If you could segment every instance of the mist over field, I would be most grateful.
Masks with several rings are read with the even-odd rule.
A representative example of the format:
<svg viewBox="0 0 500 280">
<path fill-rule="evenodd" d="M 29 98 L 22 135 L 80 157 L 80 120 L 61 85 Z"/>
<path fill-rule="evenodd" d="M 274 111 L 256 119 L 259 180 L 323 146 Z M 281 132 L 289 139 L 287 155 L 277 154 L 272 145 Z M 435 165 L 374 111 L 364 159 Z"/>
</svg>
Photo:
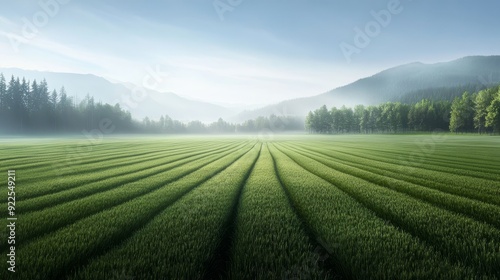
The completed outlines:
<svg viewBox="0 0 500 280">
<path fill-rule="evenodd" d="M 73 1 L 47 0 L 31 4 L 12 3 L 0 17 L 1 39 L 0 47 L 5 56 L 0 65 L 0 95 L 1 115 L 0 132 L 7 134 L 49 133 L 74 132 L 99 128 L 99 119 L 110 119 L 120 132 L 141 133 L 205 133 L 279 131 L 305 131 L 309 128 L 304 124 L 308 113 L 326 105 L 327 109 L 346 107 L 353 110 L 356 105 L 375 106 L 389 102 L 398 102 L 411 105 L 424 100 L 451 102 L 465 92 L 474 93 L 497 86 L 500 82 L 500 58 L 494 46 L 498 44 L 494 21 L 495 2 L 453 4 L 449 2 L 430 3 L 398 0 L 342 3 L 294 3 L 284 7 L 275 3 L 218 0 L 203 4 L 175 1 L 145 5 L 131 1 L 103 3 L 96 1 L 81 3 Z M 467 132 L 475 128 L 463 127 Z"/>
<path fill-rule="evenodd" d="M 84 280 L 142 279 L 500 279 L 500 38 L 498 34 L 500 2 L 494 1 L 411 0 L 295 1 L 231 0 L 190 1 L 76 0 L 42 0 L 4 2 L 0 16 L 0 279 L 33 280 L 57 279 Z"/>
</svg>

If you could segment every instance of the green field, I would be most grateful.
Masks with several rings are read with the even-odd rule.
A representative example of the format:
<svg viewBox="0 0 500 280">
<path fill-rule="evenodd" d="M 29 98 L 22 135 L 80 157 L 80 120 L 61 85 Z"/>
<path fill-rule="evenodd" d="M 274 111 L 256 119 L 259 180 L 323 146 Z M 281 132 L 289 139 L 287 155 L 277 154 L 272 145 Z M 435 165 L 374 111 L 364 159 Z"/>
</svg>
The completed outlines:
<svg viewBox="0 0 500 280">
<path fill-rule="evenodd" d="M 1 193 L 1 266 L 0 279 L 343 279 L 500 279 L 500 137 L 435 134 L 421 135 L 318 136 L 214 137 L 109 137 L 97 143 L 82 139 L 0 139 Z M 7 170 L 16 170 L 15 274 L 8 271 L 8 239 Z"/>
</svg>

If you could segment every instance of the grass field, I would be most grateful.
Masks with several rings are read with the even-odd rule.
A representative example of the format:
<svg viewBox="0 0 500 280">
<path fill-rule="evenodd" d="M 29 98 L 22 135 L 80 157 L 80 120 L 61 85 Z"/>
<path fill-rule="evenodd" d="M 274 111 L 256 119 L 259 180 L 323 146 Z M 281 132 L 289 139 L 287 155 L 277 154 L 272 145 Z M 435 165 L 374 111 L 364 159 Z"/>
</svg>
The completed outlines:
<svg viewBox="0 0 500 280">
<path fill-rule="evenodd" d="M 124 137 L 108 138 L 96 143 L 80 139 L 0 139 L 1 194 L 0 217 L 4 222 L 0 236 L 1 264 L 0 279 L 343 279 L 500 279 L 500 138 L 485 136 L 429 135 L 319 136 L 277 136 L 264 139 L 248 137 Z M 12 232 L 8 231 L 7 170 L 15 170 L 16 221 L 15 236 L 15 273 L 7 271 L 10 246 L 7 241 Z"/>
</svg>

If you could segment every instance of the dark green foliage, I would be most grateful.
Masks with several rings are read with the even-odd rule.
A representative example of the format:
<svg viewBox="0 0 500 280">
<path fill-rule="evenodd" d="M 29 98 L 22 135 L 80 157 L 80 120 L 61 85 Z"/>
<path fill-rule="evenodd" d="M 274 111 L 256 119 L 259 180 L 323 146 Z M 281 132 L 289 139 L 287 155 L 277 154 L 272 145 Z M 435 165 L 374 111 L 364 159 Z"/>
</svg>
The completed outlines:
<svg viewBox="0 0 500 280">
<path fill-rule="evenodd" d="M 55 90 L 49 92 L 48 86 L 45 80 L 39 83 L 36 80 L 32 82 L 17 78 L 11 77 L 10 82 L 6 85 L 4 77 L 0 73 L 0 133 L 21 133 L 76 132 L 89 131 L 100 127 L 100 123 L 103 119 L 107 119 L 111 120 L 116 132 L 130 131 L 134 129 L 130 114 L 124 111 L 117 105 L 113 106 L 94 101 L 94 98 L 88 95 L 79 104 L 75 104 L 74 100 L 68 96 L 64 88 L 61 89 L 59 93 Z"/>
<path fill-rule="evenodd" d="M 454 102 L 444 101 L 434 101 L 430 99 L 424 99 L 410 105 L 397 102 L 389 102 L 374 106 L 366 107 L 359 105 L 353 110 L 344 106 L 340 109 L 333 107 L 329 112 L 329 116 L 325 115 L 326 106 L 309 113 L 305 124 L 308 131 L 314 133 L 333 133 L 337 134 L 350 133 L 392 133 L 412 131 L 424 132 L 449 130 L 453 132 L 468 132 L 489 133 L 499 131 L 500 123 L 500 100 L 500 85 L 492 88 L 482 90 L 472 95 L 466 91 L 459 97 L 455 97 Z"/>
<path fill-rule="evenodd" d="M 500 132 L 500 87 L 498 87 L 498 90 L 493 99 L 491 103 L 487 108 L 486 111 L 487 113 L 486 118 L 486 124 L 485 122 L 486 127 L 492 127 L 495 132 Z"/>
<path fill-rule="evenodd" d="M 303 118 L 288 116 L 277 116 L 273 114 L 268 117 L 259 117 L 253 120 L 248 120 L 241 124 L 234 124 L 225 121 L 221 118 L 210 124 L 205 124 L 199 121 L 192 121 L 186 124 L 178 120 L 173 120 L 167 115 L 161 116 L 159 120 L 152 120 L 147 117 L 141 121 L 133 120 L 131 114 L 121 108 L 119 104 L 111 105 L 95 101 L 94 97 L 87 94 L 83 100 L 77 104 L 73 98 L 69 97 L 64 87 L 60 89 L 59 93 L 55 90 L 49 93 L 48 85 L 45 80 L 39 83 L 35 80 L 31 84 L 24 79 L 20 80 L 12 77 L 7 86 L 4 76 L 0 73 L 0 133 L 14 133 L 18 134 L 39 133 L 70 132 L 74 133 L 89 132 L 95 129 L 101 129 L 101 121 L 111 121 L 110 125 L 114 127 L 112 132 L 133 133 L 167 133 L 171 134 L 178 133 L 198 134 L 215 133 L 223 134 L 228 133 L 280 132 L 287 131 L 300 131 L 304 129 Z"/>
<path fill-rule="evenodd" d="M 334 107 L 327 113 L 326 106 L 309 113 L 306 119 L 306 127 L 309 132 L 342 134 L 349 133 L 393 133 L 411 131 L 431 131 L 437 129 L 447 129 L 448 124 L 447 117 L 449 113 L 449 103 L 445 102 L 438 102 L 426 100 L 420 102 L 412 105 L 390 102 L 384 103 L 378 106 L 368 106 L 358 105 L 353 109 L 343 106 L 339 109 Z"/>
<path fill-rule="evenodd" d="M 461 98 L 458 97 L 454 99 L 451 109 L 451 113 L 450 124 L 449 128 L 451 132 L 471 132 L 473 129 L 473 122 L 474 110 L 471 95 L 466 91 Z"/>
</svg>

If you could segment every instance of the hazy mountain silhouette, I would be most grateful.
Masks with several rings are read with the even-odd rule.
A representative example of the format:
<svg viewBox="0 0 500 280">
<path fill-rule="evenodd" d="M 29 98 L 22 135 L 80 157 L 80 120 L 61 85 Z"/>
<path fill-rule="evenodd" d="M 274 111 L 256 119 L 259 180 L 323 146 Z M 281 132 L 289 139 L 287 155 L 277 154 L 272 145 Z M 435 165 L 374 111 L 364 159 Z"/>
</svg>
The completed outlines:
<svg viewBox="0 0 500 280">
<path fill-rule="evenodd" d="M 118 103 L 131 112 L 134 118 L 141 119 L 147 116 L 153 119 L 157 119 L 162 115 L 168 115 L 172 118 L 183 121 L 198 120 L 209 122 L 216 121 L 219 117 L 232 121 L 242 121 L 260 116 L 268 116 L 272 114 L 280 116 L 304 116 L 310 111 L 316 109 L 325 104 L 329 107 L 346 105 L 351 106 L 359 104 L 371 105 L 391 101 L 414 102 L 423 98 L 442 99 L 449 99 L 459 95 L 465 90 L 473 91 L 494 85 L 500 84 L 500 56 L 471 56 L 449 62 L 430 64 L 412 63 L 391 68 L 347 85 L 316 96 L 283 101 L 277 104 L 270 105 L 257 109 L 239 113 L 235 110 L 206 102 L 191 100 L 172 93 L 164 93 L 152 90 L 146 90 L 146 98 L 139 100 L 134 100 L 132 96 L 133 85 L 124 83 L 113 83 L 101 77 L 92 75 L 35 71 L 12 68 L 0 68 L 8 82 L 11 75 L 22 77 L 32 81 L 46 79 L 50 88 L 58 91 L 63 85 L 69 95 L 77 97 L 77 101 L 82 99 L 88 94 L 94 97 L 95 101 L 112 104 Z"/>
<path fill-rule="evenodd" d="M 12 74 L 15 77 L 24 77 L 28 80 L 32 81 L 35 79 L 39 82 L 45 78 L 51 91 L 55 88 L 58 92 L 64 86 L 68 95 L 76 98 L 77 102 L 82 100 L 88 94 L 94 97 L 95 101 L 114 105 L 118 103 L 125 109 L 129 110 L 133 117 L 140 120 L 145 117 L 157 119 L 162 115 L 169 115 L 171 118 L 183 121 L 199 120 L 209 122 L 215 121 L 220 117 L 227 118 L 237 112 L 224 107 L 200 101 L 191 100 L 177 95 L 173 93 L 166 93 L 153 90 L 145 89 L 144 98 L 138 94 L 135 98 L 132 91 L 137 88 L 130 84 L 122 83 L 113 83 L 101 77 L 89 74 L 81 74 L 48 72 L 25 70 L 14 68 L 0 68 L 0 73 L 3 73 L 8 83 Z"/>
<path fill-rule="evenodd" d="M 448 89 L 442 98 L 449 99 L 450 91 L 457 90 L 456 95 L 460 95 L 466 89 L 482 88 L 500 83 L 500 56 L 471 56 L 449 62 L 430 64 L 418 63 L 412 63 L 391 68 L 350 84 L 316 96 L 289 100 L 285 101 L 256 110 L 244 112 L 238 115 L 238 119 L 242 120 L 254 118 L 258 116 L 267 116 L 271 114 L 282 115 L 293 115 L 304 116 L 311 110 L 316 109 L 325 104 L 329 107 L 346 105 L 353 106 L 358 104 L 371 105 L 391 101 L 405 101 L 414 99 L 410 95 L 425 96 L 439 94 L 441 89 Z M 440 96 L 433 96 L 433 99 L 440 99 Z"/>
</svg>

